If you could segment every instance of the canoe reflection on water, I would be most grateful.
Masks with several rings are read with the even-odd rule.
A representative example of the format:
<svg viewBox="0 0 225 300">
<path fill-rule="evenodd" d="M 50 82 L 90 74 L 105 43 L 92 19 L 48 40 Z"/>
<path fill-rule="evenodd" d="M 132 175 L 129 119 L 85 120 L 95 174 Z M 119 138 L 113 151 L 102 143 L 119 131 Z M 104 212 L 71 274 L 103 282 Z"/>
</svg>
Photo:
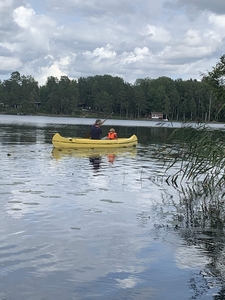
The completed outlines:
<svg viewBox="0 0 225 300">
<path fill-rule="evenodd" d="M 66 158 L 70 157 L 79 158 L 89 158 L 90 163 L 92 163 L 94 169 L 98 169 L 99 168 L 103 158 L 107 158 L 107 160 L 110 164 L 114 163 L 117 157 L 126 156 L 136 156 L 137 152 L 137 148 L 135 147 L 129 147 L 131 148 L 127 148 L 105 149 L 84 149 L 80 150 L 70 149 L 61 149 L 53 148 L 52 153 L 52 157 L 57 160 Z"/>
</svg>

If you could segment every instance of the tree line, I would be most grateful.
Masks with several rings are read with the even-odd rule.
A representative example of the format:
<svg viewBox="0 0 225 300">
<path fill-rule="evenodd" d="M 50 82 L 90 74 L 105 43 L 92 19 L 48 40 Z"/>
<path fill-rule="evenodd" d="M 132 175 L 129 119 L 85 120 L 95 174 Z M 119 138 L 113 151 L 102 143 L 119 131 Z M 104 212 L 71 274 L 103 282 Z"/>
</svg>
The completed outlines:
<svg viewBox="0 0 225 300">
<path fill-rule="evenodd" d="M 113 111 L 115 116 L 128 119 L 139 118 L 146 118 L 153 112 L 161 112 L 171 120 L 184 121 L 192 120 L 207 121 L 225 121 L 224 96 L 224 84 L 223 80 L 225 72 L 225 56 L 222 56 L 219 63 L 213 69 L 213 70 L 202 75 L 201 81 L 191 79 L 187 80 L 178 79 L 174 80 L 168 77 L 163 76 L 156 79 L 147 78 L 141 79 L 137 79 L 134 84 L 127 83 L 122 78 L 109 75 L 99 75 L 86 77 L 80 77 L 78 80 L 70 79 L 66 76 L 61 76 L 60 79 L 52 76 L 48 77 L 45 84 L 40 87 L 38 83 L 32 76 L 21 75 L 18 71 L 11 73 L 11 78 L 1 81 L 0 79 L 0 112 L 13 114 L 17 113 L 26 114 L 47 114 L 77 116 L 84 114 L 106 115 Z"/>
</svg>

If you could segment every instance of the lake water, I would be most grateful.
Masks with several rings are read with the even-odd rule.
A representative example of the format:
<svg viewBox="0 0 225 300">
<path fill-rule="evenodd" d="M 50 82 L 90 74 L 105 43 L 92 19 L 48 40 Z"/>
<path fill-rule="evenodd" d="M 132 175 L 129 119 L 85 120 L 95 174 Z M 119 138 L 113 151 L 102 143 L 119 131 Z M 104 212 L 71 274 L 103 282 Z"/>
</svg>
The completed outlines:
<svg viewBox="0 0 225 300">
<path fill-rule="evenodd" d="M 132 299 L 176 300 L 183 299 L 225 299 L 224 207 L 219 194 L 212 198 L 199 194 L 197 190 L 187 186 L 176 188 L 166 183 L 167 174 L 164 168 L 164 161 L 157 160 L 154 154 L 158 146 L 165 144 L 166 138 L 179 123 L 175 124 L 146 121 L 128 121 L 108 120 L 103 127 L 104 136 L 113 125 L 120 137 L 127 137 L 134 133 L 138 136 L 139 142 L 136 149 L 111 151 L 103 151 L 94 154 L 87 151 L 59 151 L 52 148 L 51 137 L 57 132 L 64 136 L 86 136 L 93 121 L 92 119 L 83 119 L 52 117 L 11 116 L 0 115 L 0 149 L 1 153 L 0 194 L 0 300 L 45 300 Z"/>
</svg>

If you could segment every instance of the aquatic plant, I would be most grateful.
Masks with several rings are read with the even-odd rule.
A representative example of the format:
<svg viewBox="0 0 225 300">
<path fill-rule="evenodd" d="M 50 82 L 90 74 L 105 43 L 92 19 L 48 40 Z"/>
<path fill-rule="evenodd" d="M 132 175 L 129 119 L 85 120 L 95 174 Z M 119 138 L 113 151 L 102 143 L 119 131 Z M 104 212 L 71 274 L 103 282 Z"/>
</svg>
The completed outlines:
<svg viewBox="0 0 225 300">
<path fill-rule="evenodd" d="M 170 146 L 169 148 L 167 144 L 165 148 L 160 148 L 157 155 L 160 159 L 164 158 L 166 169 L 167 171 L 172 169 L 172 167 L 177 167 L 175 173 L 168 175 L 167 182 L 176 185 L 184 180 L 192 183 L 201 181 L 203 190 L 205 187 L 208 191 L 217 189 L 225 186 L 225 134 L 223 130 L 213 130 L 203 124 L 196 127 L 192 125 L 184 124 L 183 128 L 175 129 L 168 139 Z"/>
</svg>

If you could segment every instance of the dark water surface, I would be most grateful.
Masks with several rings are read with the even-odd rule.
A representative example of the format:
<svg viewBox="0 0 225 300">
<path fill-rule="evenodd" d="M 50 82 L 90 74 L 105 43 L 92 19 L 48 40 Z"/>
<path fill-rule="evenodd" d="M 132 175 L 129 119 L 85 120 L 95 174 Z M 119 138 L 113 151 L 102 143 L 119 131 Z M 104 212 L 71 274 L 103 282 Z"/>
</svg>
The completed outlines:
<svg viewBox="0 0 225 300">
<path fill-rule="evenodd" d="M 212 199 L 202 196 L 188 186 L 176 189 L 166 183 L 166 176 L 162 161 L 155 160 L 154 152 L 158 146 L 165 143 L 165 139 L 174 129 L 169 126 L 156 127 L 154 122 L 151 128 L 140 122 L 116 121 L 111 120 L 103 126 L 104 135 L 112 124 L 120 136 L 129 136 L 134 133 L 138 135 L 139 142 L 137 149 L 93 152 L 85 151 L 58 151 L 51 146 L 51 139 L 54 133 L 58 132 L 65 136 L 86 136 L 92 120 L 88 119 L 52 118 L 17 116 L 0 116 L 0 151 L 1 155 L 0 192 L 0 300 L 104 299 L 225 299 L 224 282 L 225 271 L 224 232 L 224 209 L 219 195 L 215 195 Z"/>
</svg>

